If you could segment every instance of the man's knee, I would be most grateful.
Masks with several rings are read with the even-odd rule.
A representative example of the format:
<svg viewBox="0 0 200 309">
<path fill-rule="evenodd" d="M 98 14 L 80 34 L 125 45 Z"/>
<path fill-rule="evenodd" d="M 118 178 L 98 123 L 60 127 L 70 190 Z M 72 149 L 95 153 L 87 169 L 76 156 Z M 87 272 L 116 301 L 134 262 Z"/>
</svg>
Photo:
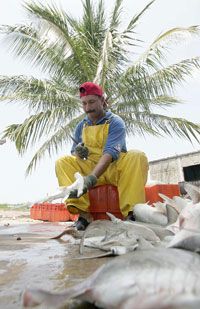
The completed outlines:
<svg viewBox="0 0 200 309">
<path fill-rule="evenodd" d="M 126 154 L 127 159 L 129 158 L 131 160 L 140 160 L 140 161 L 148 164 L 148 160 L 146 154 L 143 152 L 139 150 L 129 150 Z"/>
<path fill-rule="evenodd" d="M 64 156 L 56 160 L 55 164 L 55 168 L 56 172 L 61 170 L 66 169 L 67 164 L 68 165 L 71 165 L 73 161 L 73 157 L 71 156 Z"/>
</svg>

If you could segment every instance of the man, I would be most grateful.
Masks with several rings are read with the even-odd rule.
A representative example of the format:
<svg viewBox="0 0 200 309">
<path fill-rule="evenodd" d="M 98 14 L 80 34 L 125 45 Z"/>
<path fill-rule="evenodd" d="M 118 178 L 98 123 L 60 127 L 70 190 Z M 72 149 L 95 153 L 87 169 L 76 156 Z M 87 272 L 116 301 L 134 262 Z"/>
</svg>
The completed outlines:
<svg viewBox="0 0 200 309">
<path fill-rule="evenodd" d="M 136 150 L 127 151 L 125 137 L 125 123 L 120 117 L 106 110 L 107 105 L 102 88 L 98 85 L 91 82 L 85 82 L 80 87 L 80 97 L 86 117 L 76 126 L 74 137 L 74 143 L 71 150 L 72 156 L 66 156 L 59 159 L 56 163 L 56 173 L 58 180 L 60 186 L 67 186 L 71 184 L 75 181 L 74 175 L 77 171 L 84 176 L 84 191 L 82 196 L 77 199 L 77 192 L 71 192 L 70 197 L 65 202 L 70 213 L 80 213 L 79 218 L 74 225 L 78 230 L 84 230 L 89 223 L 89 216 L 88 211 L 89 203 L 88 190 L 95 185 L 110 184 L 118 186 L 120 209 L 125 219 L 130 215 L 133 205 L 140 203 L 145 202 L 145 191 L 144 187 L 147 179 L 148 167 L 147 159 L 144 153 Z"/>
</svg>

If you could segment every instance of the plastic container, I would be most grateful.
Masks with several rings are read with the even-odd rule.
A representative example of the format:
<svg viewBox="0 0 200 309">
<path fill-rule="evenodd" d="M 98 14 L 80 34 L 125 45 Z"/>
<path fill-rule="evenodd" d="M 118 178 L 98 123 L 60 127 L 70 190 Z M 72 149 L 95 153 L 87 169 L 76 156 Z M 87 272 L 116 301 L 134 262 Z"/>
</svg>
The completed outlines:
<svg viewBox="0 0 200 309">
<path fill-rule="evenodd" d="M 107 184 L 108 185 L 103 185 L 97 186 L 89 190 L 89 197 L 90 203 L 89 210 L 94 220 L 103 219 L 109 219 L 106 212 L 110 212 L 118 218 L 123 219 L 119 206 L 119 199 L 118 190 L 116 186 L 111 185 Z M 31 207 L 30 212 L 30 216 L 32 219 L 53 222 L 57 222 L 76 221 L 79 215 L 70 214 L 66 208 L 64 203 L 50 204 L 52 203 L 42 203 L 40 204 L 35 204 Z M 162 198 L 157 193 L 162 193 L 171 198 L 174 196 L 180 196 L 180 189 L 178 184 L 157 184 L 159 185 L 147 186 L 145 188 L 146 202 L 152 204 L 158 201 L 162 201 Z"/>
<path fill-rule="evenodd" d="M 52 204 L 50 203 L 43 203 L 39 204 L 35 204 L 31 207 L 30 212 L 30 216 L 32 219 L 45 221 L 54 222 L 60 222 L 73 221 L 77 220 L 78 216 L 79 215 L 71 215 L 67 209 L 65 208 L 65 204 L 63 203 Z"/>
<path fill-rule="evenodd" d="M 123 217 L 120 211 L 119 204 L 119 199 L 118 190 L 116 186 L 111 185 L 107 184 L 108 185 L 103 185 L 97 186 L 89 190 L 89 198 L 90 202 L 89 211 L 91 214 L 94 220 L 103 219 L 109 219 L 109 218 L 106 213 L 106 212 L 110 212 L 111 213 L 118 218 L 122 219 Z"/>
<path fill-rule="evenodd" d="M 30 212 L 30 218 L 37 220 L 41 220 L 42 216 L 42 209 L 40 204 L 35 204 L 31 207 Z"/>
<path fill-rule="evenodd" d="M 149 202 L 150 204 L 154 203 L 158 201 L 163 201 L 163 199 L 157 194 L 160 193 L 161 193 L 165 195 L 170 198 L 172 198 L 175 196 L 179 196 L 180 194 L 180 189 L 178 184 L 159 184 L 151 186 L 146 186 L 145 188 L 146 202 Z"/>
</svg>

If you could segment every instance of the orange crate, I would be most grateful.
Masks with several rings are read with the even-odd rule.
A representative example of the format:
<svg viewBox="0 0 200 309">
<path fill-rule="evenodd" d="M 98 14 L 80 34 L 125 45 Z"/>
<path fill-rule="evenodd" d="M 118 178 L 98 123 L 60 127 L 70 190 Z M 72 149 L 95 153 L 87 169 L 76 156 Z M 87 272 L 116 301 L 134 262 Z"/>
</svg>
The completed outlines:
<svg viewBox="0 0 200 309">
<path fill-rule="evenodd" d="M 35 204 L 31 206 L 33 207 L 30 208 L 30 218 L 35 219 L 36 219 L 36 205 Z"/>
<path fill-rule="evenodd" d="M 145 187 L 145 191 L 146 199 L 147 203 L 149 201 L 150 204 L 154 203 L 158 201 L 163 201 L 161 197 L 157 194 L 160 193 L 161 193 L 165 195 L 170 198 L 172 198 L 175 196 L 179 196 L 180 194 L 179 184 L 159 184 L 158 185 L 148 186 Z"/>
<path fill-rule="evenodd" d="M 45 221 L 49 221 L 50 215 L 50 205 L 48 203 L 44 203 L 40 205 L 41 209 L 41 220 Z"/>
<path fill-rule="evenodd" d="M 41 209 L 41 205 L 39 204 L 35 204 L 31 207 L 30 212 L 30 217 L 33 219 L 37 220 L 41 220 L 42 216 Z"/>
<path fill-rule="evenodd" d="M 32 219 L 39 220 L 47 221 L 51 222 L 68 221 L 73 221 L 77 220 L 78 216 L 79 215 L 71 215 L 67 209 L 65 208 L 65 204 L 63 203 L 54 204 L 48 203 L 42 203 L 40 204 L 36 204 L 32 206 L 30 212 L 30 216 Z"/>
<path fill-rule="evenodd" d="M 106 216 L 106 212 L 110 212 L 111 213 L 117 217 L 122 219 L 123 217 L 120 210 L 119 205 L 119 201 L 118 190 L 116 186 L 110 185 L 106 184 L 108 185 L 103 185 L 97 186 L 89 190 L 89 198 L 90 202 L 89 211 L 91 214 L 94 220 L 101 219 L 109 219 L 107 215 Z"/>
</svg>

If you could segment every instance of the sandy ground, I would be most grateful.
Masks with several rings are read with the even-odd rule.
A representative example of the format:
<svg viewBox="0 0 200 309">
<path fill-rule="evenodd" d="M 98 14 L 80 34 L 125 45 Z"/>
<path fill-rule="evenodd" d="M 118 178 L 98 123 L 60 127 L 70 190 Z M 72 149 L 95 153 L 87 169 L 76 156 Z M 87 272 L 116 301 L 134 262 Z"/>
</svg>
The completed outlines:
<svg viewBox="0 0 200 309">
<path fill-rule="evenodd" d="M 73 222 L 46 222 L 30 219 L 29 210 L 25 211 L 7 210 L 0 210 L 0 308 L 10 309 L 23 308 L 21 295 L 27 287 L 34 288 L 41 288 L 50 291 L 63 291 L 68 287 L 73 285 L 81 281 L 95 270 L 109 258 L 90 260 L 76 260 L 75 257 L 80 257 L 77 245 L 73 244 L 71 236 L 65 236 L 60 240 L 54 240 L 50 238 L 56 236 Z M 71 302 L 63 308 L 91 308 L 87 303 L 85 306 L 76 302 Z M 38 308 L 45 308 L 41 306 Z"/>
</svg>

